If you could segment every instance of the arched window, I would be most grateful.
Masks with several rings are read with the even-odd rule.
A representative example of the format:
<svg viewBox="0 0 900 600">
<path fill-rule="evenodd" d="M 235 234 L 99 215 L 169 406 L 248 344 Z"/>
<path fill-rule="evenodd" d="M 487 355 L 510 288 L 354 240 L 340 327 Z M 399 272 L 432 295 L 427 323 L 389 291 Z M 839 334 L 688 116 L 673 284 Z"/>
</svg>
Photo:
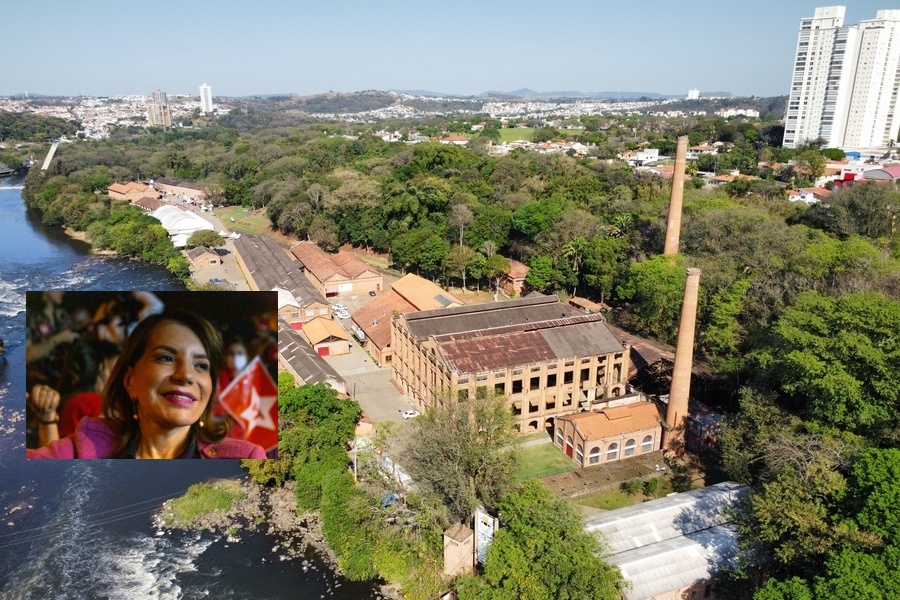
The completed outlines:
<svg viewBox="0 0 900 600">
<path fill-rule="evenodd" d="M 636 449 L 636 440 L 630 438 L 626 443 L 624 447 L 624 457 L 634 456 Z"/>
<path fill-rule="evenodd" d="M 576 458 L 578 463 L 582 465 L 583 465 L 584 457 L 583 446 L 579 443 L 576 448 Z"/>
<path fill-rule="evenodd" d="M 563 446 L 563 440 L 564 440 L 562 428 L 557 428 L 556 431 L 556 444 L 561 447 Z"/>
<path fill-rule="evenodd" d="M 643 438 L 641 448 L 641 453 L 647 453 L 653 450 L 653 435 L 648 435 Z"/>
<path fill-rule="evenodd" d="M 619 451 L 619 447 L 617 443 L 613 443 L 608 446 L 606 453 L 606 461 L 613 461 L 618 459 Z"/>
<path fill-rule="evenodd" d="M 529 431 L 537 431 L 538 429 L 538 421 L 534 420 L 528 423 L 528 427 Z"/>
<path fill-rule="evenodd" d="M 601 452 L 599 447 L 596 447 L 590 450 L 589 457 L 589 464 L 598 464 L 600 461 L 600 452 Z"/>
</svg>

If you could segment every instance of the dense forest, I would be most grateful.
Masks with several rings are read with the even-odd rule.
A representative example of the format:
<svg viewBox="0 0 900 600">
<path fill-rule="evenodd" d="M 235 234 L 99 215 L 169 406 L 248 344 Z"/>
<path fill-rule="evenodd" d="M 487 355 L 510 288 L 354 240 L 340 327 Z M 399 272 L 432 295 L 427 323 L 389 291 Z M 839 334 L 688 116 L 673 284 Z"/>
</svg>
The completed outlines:
<svg viewBox="0 0 900 600">
<path fill-rule="evenodd" d="M 79 122 L 52 117 L 43 117 L 28 113 L 19 113 L 0 111 L 0 141 L 11 140 L 33 142 L 42 142 L 65 136 L 74 136 L 80 127 Z"/>
<path fill-rule="evenodd" d="M 744 562 L 730 575 L 735 597 L 784 598 L 839 597 L 860 576 L 884 597 L 897 597 L 900 516 L 900 409 L 900 193 L 894 185 L 864 184 L 835 191 L 828 202 L 807 207 L 785 201 L 784 185 L 809 184 L 832 152 L 815 145 L 796 151 L 779 148 L 780 124 L 770 119 L 584 117 L 579 131 L 552 130 L 549 138 L 575 137 L 594 146 L 588 158 L 517 151 L 499 158 L 486 153 L 491 131 L 473 137 L 469 149 L 434 142 L 411 145 L 385 143 L 365 127 L 342 124 L 288 125 L 283 114 L 274 126 L 264 113 L 237 111 L 207 128 L 148 133 L 122 129 L 106 141 L 62 146 L 48 174 L 32 170 L 26 181 L 25 201 L 42 211 L 44 221 L 87 231 L 93 243 L 185 271 L 183 260 L 152 220 L 102 194 L 110 182 L 181 176 L 199 181 L 216 203 L 264 209 L 274 228 L 333 250 L 343 243 L 388 253 L 394 265 L 448 285 L 495 286 L 513 258 L 530 266 L 528 289 L 589 297 L 612 305 L 611 320 L 665 342 L 674 342 L 687 266 L 702 268 L 697 349 L 733 391 L 719 402 L 728 415 L 722 435 L 722 466 L 731 477 L 754 486 L 739 519 Z M 680 255 L 661 256 L 670 182 L 637 172 L 613 158 L 617 151 L 645 143 L 668 150 L 683 133 L 694 143 L 724 142 L 707 168 L 759 175 L 752 183 L 705 190 L 702 179 L 692 177 L 686 186 Z M 449 131 L 451 123 L 433 119 L 416 126 Z"/>
</svg>

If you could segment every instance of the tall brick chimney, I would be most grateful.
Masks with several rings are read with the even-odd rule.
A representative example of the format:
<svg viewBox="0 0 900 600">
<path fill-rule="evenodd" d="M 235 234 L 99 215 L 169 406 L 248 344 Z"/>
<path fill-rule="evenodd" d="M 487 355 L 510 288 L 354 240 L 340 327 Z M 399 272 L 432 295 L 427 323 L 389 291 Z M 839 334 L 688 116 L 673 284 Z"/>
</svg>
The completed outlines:
<svg viewBox="0 0 900 600">
<path fill-rule="evenodd" d="M 688 268 L 677 341 L 673 373 L 662 443 L 664 449 L 679 451 L 685 446 L 685 430 L 690 390 L 699 284 L 701 270 L 696 268 Z"/>
<path fill-rule="evenodd" d="M 684 184 L 688 136 L 680 136 L 677 141 L 676 157 L 671 192 L 664 249 L 663 255 L 677 254 L 679 250 L 680 230 L 681 222 Z"/>
</svg>

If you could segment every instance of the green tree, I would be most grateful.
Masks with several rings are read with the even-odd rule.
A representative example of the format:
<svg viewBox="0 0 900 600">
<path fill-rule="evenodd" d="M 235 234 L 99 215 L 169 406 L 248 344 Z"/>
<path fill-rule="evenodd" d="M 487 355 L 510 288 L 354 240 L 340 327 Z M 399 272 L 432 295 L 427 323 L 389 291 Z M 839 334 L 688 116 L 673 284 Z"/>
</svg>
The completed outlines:
<svg viewBox="0 0 900 600">
<path fill-rule="evenodd" d="M 552 282 L 554 270 L 552 258 L 544 256 L 537 256 L 532 259 L 529 264 L 529 270 L 525 279 L 525 284 L 531 288 L 541 291 L 545 290 Z"/>
<path fill-rule="evenodd" d="M 544 600 L 550 598 L 563 600 L 592 599 L 618 599 L 625 584 L 618 569 L 605 563 L 598 557 L 603 549 L 597 538 L 583 531 L 583 522 L 571 502 L 555 498 L 538 482 L 531 481 L 522 484 L 501 501 L 498 508 L 501 525 L 487 553 L 483 576 L 477 578 L 463 577 L 457 587 L 460 600 L 484 599 L 513 600 Z"/>
<path fill-rule="evenodd" d="M 511 445 L 513 433 L 513 417 L 507 399 L 490 391 L 483 394 L 476 394 L 463 401 L 448 393 L 435 396 L 435 406 L 411 422 L 412 433 L 409 437 L 410 443 L 402 452 L 403 463 L 415 481 L 438 495 L 454 517 L 460 521 L 468 519 L 479 504 L 494 506 L 512 483 L 512 470 L 517 460 L 516 450 Z"/>
<path fill-rule="evenodd" d="M 793 306 L 786 310 L 773 328 L 774 347 L 761 355 L 761 366 L 765 369 L 771 368 L 777 379 L 779 388 L 791 398 L 809 419 L 860 432 L 889 431 L 900 425 L 900 343 L 900 303 L 877 293 L 854 294 L 838 299 L 826 298 L 812 291 L 799 295 Z"/>
<path fill-rule="evenodd" d="M 632 265 L 622 283 L 617 289 L 617 295 L 623 300 L 631 302 L 634 324 L 638 328 L 666 341 L 674 341 L 683 297 L 686 278 L 686 260 L 680 255 L 658 255 L 645 261 Z"/>
<path fill-rule="evenodd" d="M 201 246 L 213 248 L 223 246 L 225 242 L 221 235 L 213 230 L 199 230 L 190 235 L 185 245 L 188 248 L 192 248 Z"/>
</svg>

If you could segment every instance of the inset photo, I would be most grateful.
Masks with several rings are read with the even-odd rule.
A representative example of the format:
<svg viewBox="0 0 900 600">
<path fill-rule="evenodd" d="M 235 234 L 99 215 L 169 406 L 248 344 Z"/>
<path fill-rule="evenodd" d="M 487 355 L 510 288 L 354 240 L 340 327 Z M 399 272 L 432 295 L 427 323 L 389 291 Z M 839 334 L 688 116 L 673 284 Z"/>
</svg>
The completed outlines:
<svg viewBox="0 0 900 600">
<path fill-rule="evenodd" d="M 26 454 L 28 459 L 236 459 L 277 457 L 278 419 L 277 367 L 278 361 L 277 292 L 28 291 L 26 295 Z"/>
</svg>

